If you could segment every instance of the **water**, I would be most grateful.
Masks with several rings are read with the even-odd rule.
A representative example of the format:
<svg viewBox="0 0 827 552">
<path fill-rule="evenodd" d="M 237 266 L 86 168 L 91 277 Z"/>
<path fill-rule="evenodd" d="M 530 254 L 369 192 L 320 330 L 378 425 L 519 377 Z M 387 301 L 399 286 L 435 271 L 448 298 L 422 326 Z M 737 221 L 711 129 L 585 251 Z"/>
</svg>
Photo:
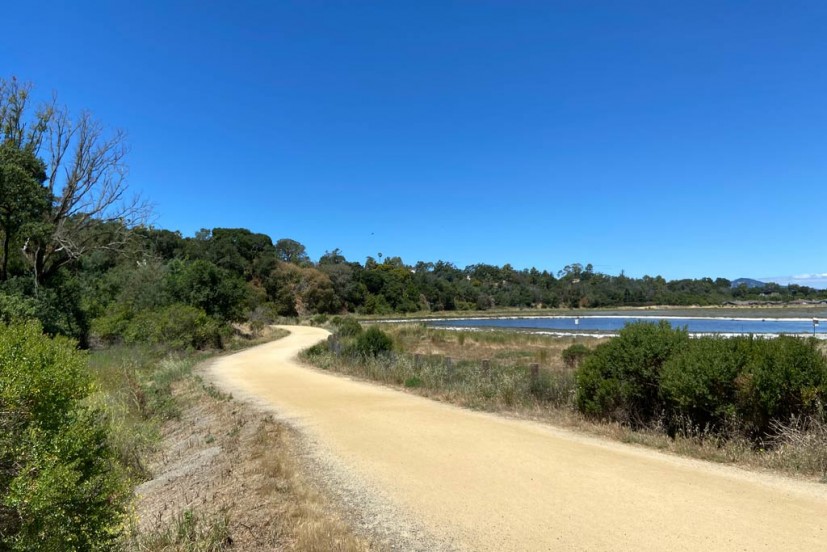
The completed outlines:
<svg viewBox="0 0 827 552">
<path fill-rule="evenodd" d="M 539 331 L 562 332 L 615 333 L 630 322 L 639 321 L 655 322 L 666 319 L 673 327 L 686 328 L 692 334 L 813 334 L 813 319 L 805 319 L 686 318 L 682 317 L 670 318 L 654 317 L 586 316 L 580 317 L 561 316 L 555 317 L 493 318 L 439 320 L 429 321 L 432 326 L 456 328 L 482 328 L 519 329 Z M 827 336 L 827 321 L 822 320 L 815 328 L 817 336 Z"/>
</svg>

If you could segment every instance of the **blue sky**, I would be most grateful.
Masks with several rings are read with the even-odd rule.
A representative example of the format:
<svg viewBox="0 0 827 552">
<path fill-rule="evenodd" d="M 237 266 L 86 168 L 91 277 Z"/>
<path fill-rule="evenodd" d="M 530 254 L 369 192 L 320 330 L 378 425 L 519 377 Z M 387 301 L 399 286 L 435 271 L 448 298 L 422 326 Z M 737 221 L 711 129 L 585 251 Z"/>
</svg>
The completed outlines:
<svg viewBox="0 0 827 552">
<path fill-rule="evenodd" d="M 398 255 L 408 262 L 443 259 L 462 265 L 480 262 L 555 270 L 573 262 L 593 263 L 597 271 L 668 277 L 772 277 L 826 274 L 827 140 L 827 4 L 820 2 L 536 2 L 492 1 L 340 2 L 78 1 L 16 2 L 4 8 L 4 31 L 0 43 L 0 73 L 30 81 L 44 98 L 54 92 L 72 109 L 88 108 L 107 124 L 125 129 L 130 136 L 130 186 L 155 203 L 155 225 L 192 234 L 201 227 L 242 227 L 303 242 L 313 258 L 339 247 L 349 259 L 364 261 L 366 255 Z"/>
</svg>

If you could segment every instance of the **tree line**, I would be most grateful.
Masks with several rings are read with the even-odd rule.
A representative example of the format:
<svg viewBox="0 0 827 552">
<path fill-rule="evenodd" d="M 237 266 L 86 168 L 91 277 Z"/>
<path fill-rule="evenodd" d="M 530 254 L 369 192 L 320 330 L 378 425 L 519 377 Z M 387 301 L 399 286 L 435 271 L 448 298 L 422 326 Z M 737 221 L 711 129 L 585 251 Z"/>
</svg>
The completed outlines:
<svg viewBox="0 0 827 552">
<path fill-rule="evenodd" d="M 803 299 L 827 299 L 827 292 L 801 286 L 732 287 L 730 280 L 705 278 L 668 281 L 659 276 L 638 278 L 597 273 L 590 264 L 571 264 L 555 273 L 534 268 L 518 270 L 509 265 L 474 264 L 461 269 L 448 261 L 406 263 L 399 257 L 369 257 L 363 262 L 350 261 L 336 248 L 312 261 L 301 243 L 289 238 L 278 239 L 243 228 L 205 228 L 191 237 L 146 225 L 147 205 L 129 193 L 125 179 L 126 146 L 123 132 L 108 129 L 88 112 L 72 113 L 55 100 L 38 106 L 31 105 L 30 86 L 13 79 L 0 81 L 0 315 L 3 320 L 38 319 L 47 333 L 69 335 L 87 346 L 93 336 L 104 340 L 169 341 L 196 347 L 220 344 L 228 323 L 246 320 L 260 326 L 278 317 L 344 313 L 379 314 L 519 308 L 590 308 L 653 305 L 714 305 L 736 300 L 789 301 Z"/>
<path fill-rule="evenodd" d="M 127 146 L 122 132 L 108 128 L 87 111 L 74 113 L 54 100 L 34 106 L 30 84 L 0 78 L 0 322 L 0 452 L 0 550 L 58 549 L 91 550 L 111 548 L 122 527 L 129 495 L 121 473 L 123 463 L 113 449 L 106 409 L 92 400 L 97 389 L 88 374 L 83 349 L 106 343 L 147 344 L 176 349 L 222 348 L 235 322 L 247 322 L 253 331 L 282 317 L 352 313 L 379 314 L 519 308 L 589 308 L 618 306 L 716 304 L 734 300 L 768 300 L 827 299 L 827 292 L 799 286 L 734 287 L 727 279 L 666 280 L 660 277 L 634 278 L 601 274 L 590 265 L 572 264 L 557 272 L 479 264 L 460 268 L 447 261 L 406 263 L 399 257 L 369 257 L 363 262 L 350 261 L 336 248 L 313 261 L 302 243 L 288 238 L 277 239 L 242 228 L 205 228 L 191 237 L 147 225 L 148 204 L 130 193 L 125 179 Z M 372 351 L 389 345 L 377 331 L 362 336 L 359 349 Z"/>
</svg>

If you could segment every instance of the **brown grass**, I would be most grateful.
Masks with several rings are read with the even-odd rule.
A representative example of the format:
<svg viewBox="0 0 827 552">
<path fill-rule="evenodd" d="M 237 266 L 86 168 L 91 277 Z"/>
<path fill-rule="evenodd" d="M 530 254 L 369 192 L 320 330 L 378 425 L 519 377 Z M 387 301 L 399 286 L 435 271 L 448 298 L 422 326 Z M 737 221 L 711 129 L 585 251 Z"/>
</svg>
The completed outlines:
<svg viewBox="0 0 827 552">
<path fill-rule="evenodd" d="M 293 430 L 267 415 L 236 401 L 207 385 L 196 375 L 185 374 L 172 385 L 174 400 L 179 406 L 180 416 L 165 423 L 161 444 L 148 465 L 154 477 L 139 487 L 136 520 L 124 546 L 127 551 L 150 551 L 289 550 L 303 552 L 330 551 L 354 552 L 374 549 L 370 542 L 353 531 L 345 516 L 322 488 L 316 486 L 299 453 L 298 437 Z"/>
<path fill-rule="evenodd" d="M 579 343 L 592 348 L 605 339 L 593 337 L 557 337 L 527 332 L 494 330 L 472 331 L 460 331 L 429 328 L 422 324 L 400 324 L 398 325 L 381 325 L 382 329 L 392 334 L 399 349 L 411 353 L 447 356 L 457 360 L 479 361 L 485 359 L 514 363 L 539 363 L 542 368 L 558 371 L 568 370 L 561 358 L 562 351 L 574 343 Z"/>
</svg>

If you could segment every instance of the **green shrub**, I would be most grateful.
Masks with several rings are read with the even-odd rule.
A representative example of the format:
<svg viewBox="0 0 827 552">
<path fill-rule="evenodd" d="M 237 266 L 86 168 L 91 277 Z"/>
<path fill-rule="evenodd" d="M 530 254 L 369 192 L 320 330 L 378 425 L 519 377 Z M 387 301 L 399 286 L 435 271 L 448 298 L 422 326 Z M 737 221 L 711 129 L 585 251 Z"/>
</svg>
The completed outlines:
<svg viewBox="0 0 827 552">
<path fill-rule="evenodd" d="M 748 431 L 757 437 L 771 432 L 771 426 L 774 421 L 787 422 L 794 416 L 819 416 L 827 396 L 827 361 L 818 348 L 816 340 L 783 336 L 772 340 L 755 339 L 751 341 L 745 365 L 737 380 L 738 412 Z"/>
<path fill-rule="evenodd" d="M 561 356 L 565 364 L 569 368 L 576 368 L 581 364 L 584 359 L 592 353 L 592 350 L 583 344 L 575 343 L 562 351 Z"/>
<path fill-rule="evenodd" d="M 105 316 L 94 320 L 93 333 L 107 343 L 123 342 L 127 344 L 141 344 L 164 345 L 174 349 L 190 349 L 221 348 L 228 333 L 228 328 L 213 317 L 209 316 L 201 309 L 183 304 L 177 303 L 165 307 L 133 313 L 126 309 L 115 307 Z"/>
<path fill-rule="evenodd" d="M 104 315 L 97 318 L 92 322 L 92 335 L 109 346 L 123 341 L 131 320 L 133 313 L 124 304 L 113 304 Z"/>
<path fill-rule="evenodd" d="M 827 398 L 827 361 L 815 340 L 782 336 L 774 339 L 746 337 L 706 337 L 689 340 L 685 330 L 676 330 L 664 322 L 658 324 L 629 324 L 616 339 L 598 346 L 577 371 L 577 406 L 583 413 L 638 425 L 666 420 L 669 430 L 688 428 L 723 434 L 733 430 L 758 442 L 772 436 L 774 426 L 795 419 L 822 419 Z"/>
<path fill-rule="evenodd" d="M 126 479 L 116 462 L 108 437 L 106 420 L 101 410 L 87 406 L 86 400 L 93 390 L 86 366 L 86 356 L 76 350 L 74 343 L 64 338 L 51 339 L 43 335 L 39 323 L 0 326 L 0 434 L 0 550 L 97 550 L 108 548 L 117 536 L 123 521 L 129 493 Z"/>
<path fill-rule="evenodd" d="M 18 322 L 35 319 L 37 314 L 37 305 L 34 299 L 17 294 L 9 293 L 0 291 L 0 320 L 4 323 Z"/>
<path fill-rule="evenodd" d="M 667 321 L 656 324 L 639 322 L 629 324 L 619 332 L 619 336 L 606 343 L 600 344 L 578 369 L 576 404 L 584 414 L 640 425 L 648 423 L 663 413 L 664 405 L 660 391 L 660 374 L 662 366 L 675 352 L 686 348 L 689 341 L 687 330 L 673 329 Z"/>
<path fill-rule="evenodd" d="M 340 319 L 339 319 L 337 327 L 336 334 L 341 337 L 354 337 L 360 335 L 364 330 L 357 320 L 351 317 L 345 317 Z"/>
<path fill-rule="evenodd" d="M 411 376 L 404 381 L 404 386 L 410 388 L 418 388 L 423 386 L 423 381 L 420 377 L 416 376 Z"/>
<path fill-rule="evenodd" d="M 310 347 L 304 351 L 304 354 L 310 357 L 317 357 L 323 355 L 328 352 L 328 344 L 325 340 Z"/>
<path fill-rule="evenodd" d="M 393 341 L 391 337 L 376 326 L 372 326 L 358 335 L 353 345 L 353 352 L 360 355 L 367 356 L 376 356 L 382 353 L 393 351 Z"/>
<path fill-rule="evenodd" d="M 663 367 L 661 387 L 675 415 L 680 416 L 697 426 L 718 427 L 728 416 L 737 418 L 741 432 L 754 438 L 761 439 L 773 432 L 772 428 L 775 423 L 787 423 L 794 418 L 820 417 L 827 392 L 827 362 L 814 341 L 784 336 L 774 339 L 764 339 L 748 337 L 726 338 L 703 338 L 692 340 L 688 349 L 671 360 Z"/>
<path fill-rule="evenodd" d="M 173 300 L 201 309 L 209 315 L 230 321 L 242 321 L 249 291 L 241 277 L 206 260 L 196 260 L 191 262 L 174 261 L 169 264 L 166 279 L 166 286 Z"/>
<path fill-rule="evenodd" d="M 747 338 L 736 338 L 702 337 L 690 341 L 685 349 L 666 362 L 662 368 L 660 383 L 663 395 L 674 421 L 679 419 L 681 423 L 689 422 L 697 428 L 715 429 L 721 428 L 724 422 L 735 414 L 736 380 L 745 361 L 744 349 L 747 344 Z"/>
</svg>

